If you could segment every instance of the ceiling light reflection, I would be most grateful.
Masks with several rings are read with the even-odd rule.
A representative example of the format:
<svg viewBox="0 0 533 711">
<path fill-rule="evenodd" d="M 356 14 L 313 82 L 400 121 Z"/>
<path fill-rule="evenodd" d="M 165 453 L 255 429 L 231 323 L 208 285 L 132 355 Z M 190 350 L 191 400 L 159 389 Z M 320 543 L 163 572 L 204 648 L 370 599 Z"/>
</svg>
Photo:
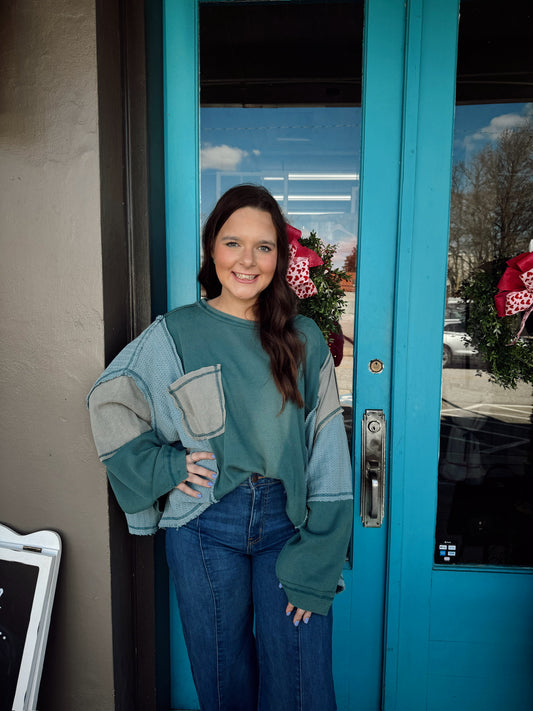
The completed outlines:
<svg viewBox="0 0 533 711">
<path fill-rule="evenodd" d="M 290 195 L 286 198 L 290 201 L 351 201 L 353 196 L 349 195 Z M 284 195 L 274 195 L 273 197 L 277 200 L 284 200 Z"/>
</svg>

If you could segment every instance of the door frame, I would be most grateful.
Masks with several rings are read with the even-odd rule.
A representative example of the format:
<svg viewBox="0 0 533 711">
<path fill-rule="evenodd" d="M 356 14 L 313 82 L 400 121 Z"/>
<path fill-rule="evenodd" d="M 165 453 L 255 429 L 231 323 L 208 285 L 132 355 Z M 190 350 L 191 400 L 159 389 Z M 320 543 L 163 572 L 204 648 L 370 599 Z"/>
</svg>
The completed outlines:
<svg viewBox="0 0 533 711">
<path fill-rule="evenodd" d="M 104 338 L 103 346 L 106 364 L 151 322 L 154 296 L 151 286 L 151 250 L 158 237 L 151 229 L 148 218 L 150 210 L 148 191 L 154 176 L 149 176 L 146 157 L 152 141 L 152 125 L 147 125 L 146 62 L 147 45 L 145 7 L 136 0 L 97 0 L 95 7 L 97 65 L 98 75 L 98 132 L 99 148 Z M 109 571 L 102 570 L 102 579 L 111 587 L 111 615 L 113 650 L 114 710 L 119 711 L 155 711 L 156 707 L 168 708 L 169 693 L 165 685 L 165 648 L 169 642 L 160 633 L 160 617 L 165 617 L 164 607 L 158 599 L 153 577 L 158 574 L 154 562 L 154 538 L 130 536 L 123 513 L 109 488 Z"/>
</svg>

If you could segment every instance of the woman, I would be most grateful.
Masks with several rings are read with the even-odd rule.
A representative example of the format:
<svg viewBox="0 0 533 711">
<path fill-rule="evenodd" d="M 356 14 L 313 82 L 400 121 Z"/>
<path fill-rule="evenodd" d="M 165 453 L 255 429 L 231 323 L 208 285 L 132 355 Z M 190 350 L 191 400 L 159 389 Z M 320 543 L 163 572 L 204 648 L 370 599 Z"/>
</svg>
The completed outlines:
<svg viewBox="0 0 533 711">
<path fill-rule="evenodd" d="M 177 309 L 158 319 L 111 363 L 88 395 L 95 443 L 132 533 L 147 534 L 166 527 L 167 557 L 176 592 L 195 684 L 203 711 L 330 711 L 336 709 L 331 668 L 331 603 L 337 590 L 351 530 L 352 514 L 351 468 L 332 360 L 323 337 L 314 322 L 296 314 L 296 299 L 285 279 L 290 258 L 286 224 L 275 199 L 263 187 L 241 184 L 222 195 L 203 230 L 203 262 L 198 276 L 208 299 Z"/>
</svg>

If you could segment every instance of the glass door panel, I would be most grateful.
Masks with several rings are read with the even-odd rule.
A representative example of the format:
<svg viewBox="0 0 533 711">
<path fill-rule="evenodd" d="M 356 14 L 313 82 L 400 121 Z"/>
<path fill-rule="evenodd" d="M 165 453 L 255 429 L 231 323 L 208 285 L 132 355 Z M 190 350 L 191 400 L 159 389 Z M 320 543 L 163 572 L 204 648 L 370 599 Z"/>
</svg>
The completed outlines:
<svg viewBox="0 0 533 711">
<path fill-rule="evenodd" d="M 333 267 L 346 272 L 349 277 L 342 282 L 345 310 L 340 322 L 344 339 L 342 358 L 338 358 L 337 377 L 347 428 L 351 430 L 355 280 L 360 152 L 360 127 L 361 111 L 359 107 L 300 107 L 260 108 L 202 107 L 200 114 L 201 222 L 205 220 L 220 195 L 233 185 L 240 183 L 251 183 L 264 185 L 278 201 L 287 220 L 307 237 L 312 233 L 334 249 Z"/>
<path fill-rule="evenodd" d="M 441 426 L 435 564 L 455 565 L 533 566 L 533 383 L 513 376 L 513 360 L 518 352 L 533 363 L 533 330 L 525 329 L 517 346 L 507 345 L 513 336 L 497 335 L 501 326 L 496 316 L 493 297 L 507 260 L 533 249 L 533 103 L 531 45 L 531 14 L 519 1 L 506 6 L 505 16 L 488 12 L 484 3 L 464 2 L 461 14 L 457 98 L 454 144 L 446 306 L 444 323 Z M 478 337 L 491 344 L 488 352 L 479 352 L 476 346 Z M 489 333 L 481 337 L 480 327 L 486 320 Z M 515 316 L 514 332 L 518 331 L 522 314 Z M 498 363 L 490 356 L 499 350 Z"/>
<path fill-rule="evenodd" d="M 355 273 L 359 202 L 361 119 L 361 81 L 363 2 L 305 3 L 233 3 L 201 2 L 200 10 L 200 218 L 203 223 L 219 197 L 230 187 L 239 183 L 262 184 L 276 197 L 288 222 L 301 231 L 304 239 L 312 235 L 333 251 L 333 267 L 347 273 L 341 284 L 344 312 L 340 320 L 342 343 L 335 350 L 337 378 L 350 442 L 352 438 L 353 351 L 355 299 Z M 220 27 L 232 28 L 231 34 L 221 33 Z"/>
</svg>

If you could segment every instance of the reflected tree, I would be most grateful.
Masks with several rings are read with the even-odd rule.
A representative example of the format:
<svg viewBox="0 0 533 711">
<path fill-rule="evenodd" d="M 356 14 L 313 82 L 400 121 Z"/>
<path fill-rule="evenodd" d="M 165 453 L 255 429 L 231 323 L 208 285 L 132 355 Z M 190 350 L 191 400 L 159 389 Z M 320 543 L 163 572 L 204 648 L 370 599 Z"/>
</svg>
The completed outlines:
<svg viewBox="0 0 533 711">
<path fill-rule="evenodd" d="M 344 271 L 350 273 L 355 273 L 356 269 L 357 257 L 357 249 L 355 245 L 351 252 L 346 256 L 343 267 Z"/>
<path fill-rule="evenodd" d="M 519 128 L 503 131 L 494 143 L 484 146 L 468 163 L 460 162 L 454 166 L 452 177 L 449 260 L 448 275 L 452 294 L 456 294 L 462 280 L 479 266 L 495 260 L 506 259 L 528 250 L 529 241 L 533 238 L 533 124 L 530 120 Z"/>
</svg>

